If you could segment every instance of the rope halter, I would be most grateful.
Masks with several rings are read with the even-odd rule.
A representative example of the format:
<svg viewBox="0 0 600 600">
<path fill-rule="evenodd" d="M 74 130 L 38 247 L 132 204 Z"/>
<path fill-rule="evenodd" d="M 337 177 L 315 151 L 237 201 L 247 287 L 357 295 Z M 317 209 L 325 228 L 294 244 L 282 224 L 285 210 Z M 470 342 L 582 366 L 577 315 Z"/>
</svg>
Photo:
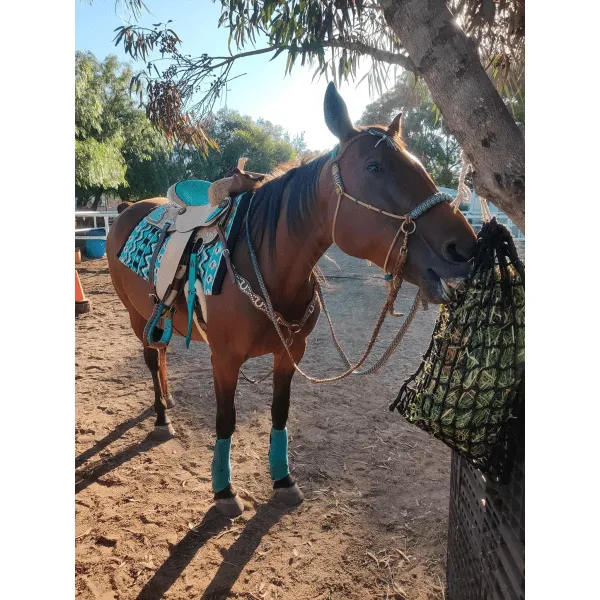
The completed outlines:
<svg viewBox="0 0 600 600">
<path fill-rule="evenodd" d="M 398 267 L 402 268 L 406 259 L 406 249 L 408 237 L 416 230 L 415 220 L 435 206 L 443 202 L 451 203 L 454 199 L 447 194 L 440 192 L 434 193 L 405 215 L 397 215 L 361 201 L 347 193 L 344 189 L 338 162 L 349 146 L 357 140 L 367 135 L 375 136 L 380 138 L 375 147 L 384 141 L 388 147 L 400 152 L 401 150 L 391 137 L 385 133 L 378 130 L 368 129 L 351 139 L 338 155 L 334 149 L 333 156 L 335 160 L 332 164 L 332 174 L 335 191 L 338 198 L 332 226 L 332 242 L 337 245 L 335 234 L 337 220 L 342 198 L 345 197 L 362 207 L 388 217 L 401 221 L 400 226 L 388 250 L 383 268 L 386 274 L 385 279 L 391 282 L 399 276 Z M 404 234 L 404 240 L 402 248 L 397 260 L 394 275 L 388 272 L 388 264 L 389 260 L 400 234 Z"/>
</svg>

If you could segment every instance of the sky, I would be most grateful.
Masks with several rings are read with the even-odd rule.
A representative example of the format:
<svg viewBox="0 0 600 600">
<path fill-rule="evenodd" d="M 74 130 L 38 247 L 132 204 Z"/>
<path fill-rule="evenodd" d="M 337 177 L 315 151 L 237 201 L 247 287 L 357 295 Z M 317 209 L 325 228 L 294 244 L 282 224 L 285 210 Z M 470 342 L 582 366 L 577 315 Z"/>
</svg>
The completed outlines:
<svg viewBox="0 0 600 600">
<path fill-rule="evenodd" d="M 230 83 L 226 99 L 215 106 L 215 110 L 225 106 L 256 119 L 263 118 L 283 127 L 293 136 L 304 131 L 309 150 L 326 150 L 334 146 L 337 140 L 326 128 L 323 115 L 323 99 L 327 82 L 323 79 L 312 81 L 313 71 L 308 67 L 294 66 L 291 75 L 284 77 L 286 53 L 282 53 L 277 59 L 270 61 L 270 55 L 261 55 L 241 59 L 234 68 L 232 75 L 247 74 Z M 151 13 L 144 13 L 138 23 L 147 26 L 172 19 L 171 26 L 182 41 L 181 51 L 196 57 L 204 53 L 223 56 L 227 54 L 228 29 L 217 27 L 221 3 L 207 0 L 144 0 Z M 79 0 L 76 4 L 76 50 L 91 51 L 100 61 L 110 54 L 116 55 L 121 61 L 130 63 L 135 71 L 144 69 L 144 63 L 136 63 L 114 44 L 114 28 L 131 22 L 123 5 L 112 0 L 93 0 L 92 4 Z M 366 105 L 371 102 L 366 80 L 357 87 L 353 83 L 341 85 L 340 92 L 347 104 L 350 116 L 354 122 L 359 119 Z"/>
</svg>

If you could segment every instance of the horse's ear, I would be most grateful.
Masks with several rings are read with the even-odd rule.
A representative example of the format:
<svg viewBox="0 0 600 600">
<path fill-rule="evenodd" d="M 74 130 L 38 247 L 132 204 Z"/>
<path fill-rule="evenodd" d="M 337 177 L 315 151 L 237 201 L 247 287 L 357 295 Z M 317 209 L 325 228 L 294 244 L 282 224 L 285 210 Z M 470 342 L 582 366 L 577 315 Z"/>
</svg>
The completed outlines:
<svg viewBox="0 0 600 600">
<path fill-rule="evenodd" d="M 394 119 L 388 128 L 388 133 L 391 137 L 395 137 L 401 130 L 401 125 L 402 113 L 399 113 Z"/>
<path fill-rule="evenodd" d="M 328 128 L 341 142 L 345 142 L 356 133 L 349 116 L 346 104 L 337 90 L 334 84 L 330 82 L 327 88 L 324 100 L 324 111 L 325 121 Z"/>
</svg>

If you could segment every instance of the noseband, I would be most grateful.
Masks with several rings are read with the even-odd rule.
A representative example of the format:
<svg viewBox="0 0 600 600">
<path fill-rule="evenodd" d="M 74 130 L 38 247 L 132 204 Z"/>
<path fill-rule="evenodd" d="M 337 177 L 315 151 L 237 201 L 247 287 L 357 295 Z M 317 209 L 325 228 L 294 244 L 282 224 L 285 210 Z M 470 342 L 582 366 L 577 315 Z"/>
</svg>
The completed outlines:
<svg viewBox="0 0 600 600">
<path fill-rule="evenodd" d="M 453 198 L 447 194 L 440 192 L 433 194 L 405 215 L 397 215 L 361 201 L 347 193 L 344 189 L 338 162 L 342 156 L 355 141 L 367 135 L 375 136 L 380 138 L 375 147 L 383 141 L 391 148 L 397 151 L 401 151 L 390 136 L 378 130 L 369 129 L 351 139 L 339 154 L 334 154 L 335 161 L 332 165 L 332 175 L 336 193 L 338 198 L 332 226 L 332 242 L 337 245 L 335 238 L 336 224 L 342 198 L 345 197 L 360 206 L 388 217 L 401 221 L 400 226 L 388 250 L 383 268 L 386 274 L 386 279 L 391 281 L 392 277 L 387 268 L 389 260 L 400 234 L 404 234 L 403 250 L 405 255 L 408 237 L 416 230 L 416 219 L 435 206 L 443 202 L 452 202 Z M 398 257 L 395 271 L 398 271 L 398 262 L 402 259 L 403 252 L 401 251 Z"/>
</svg>

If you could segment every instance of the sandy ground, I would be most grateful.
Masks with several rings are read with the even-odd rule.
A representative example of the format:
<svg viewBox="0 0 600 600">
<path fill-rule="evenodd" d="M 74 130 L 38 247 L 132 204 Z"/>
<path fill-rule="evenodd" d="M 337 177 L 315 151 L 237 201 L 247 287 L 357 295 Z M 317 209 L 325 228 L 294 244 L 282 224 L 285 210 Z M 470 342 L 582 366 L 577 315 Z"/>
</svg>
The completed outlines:
<svg viewBox="0 0 600 600">
<path fill-rule="evenodd" d="M 76 319 L 76 587 L 78 599 L 297 599 L 308 600 L 389 598 L 423 600 L 444 598 L 450 454 L 444 445 L 387 410 L 402 382 L 417 366 L 429 340 L 438 308 L 419 312 L 401 347 L 379 374 L 318 386 L 295 376 L 289 423 L 291 468 L 307 499 L 293 510 L 272 502 L 267 456 L 270 425 L 270 382 L 254 386 L 241 381 L 237 392 L 238 424 L 232 448 L 233 481 L 247 508 L 235 522 L 219 516 L 212 507 L 210 478 L 215 408 L 208 347 L 199 343 L 186 350 L 181 337 L 173 340 L 168 356 L 171 387 L 178 404 L 170 413 L 178 437 L 160 444 L 149 436 L 153 426 L 153 391 L 139 343 L 130 328 L 127 314 L 112 288 L 105 259 L 84 262 L 79 270 L 85 293 L 93 303 L 92 312 Z M 352 359 L 360 357 L 386 295 L 379 270 L 333 250 L 329 253 L 343 269 L 323 259 L 322 266 L 330 281 L 326 294 L 342 342 Z M 324 376 L 343 370 L 322 316 L 311 338 L 302 365 L 309 373 Z M 407 313 L 417 288 L 405 284 L 396 307 Z M 255 377 L 270 370 L 270 358 L 248 362 L 246 372 Z M 390 320 L 374 356 L 378 356 L 399 326 L 399 320 Z"/>
</svg>

